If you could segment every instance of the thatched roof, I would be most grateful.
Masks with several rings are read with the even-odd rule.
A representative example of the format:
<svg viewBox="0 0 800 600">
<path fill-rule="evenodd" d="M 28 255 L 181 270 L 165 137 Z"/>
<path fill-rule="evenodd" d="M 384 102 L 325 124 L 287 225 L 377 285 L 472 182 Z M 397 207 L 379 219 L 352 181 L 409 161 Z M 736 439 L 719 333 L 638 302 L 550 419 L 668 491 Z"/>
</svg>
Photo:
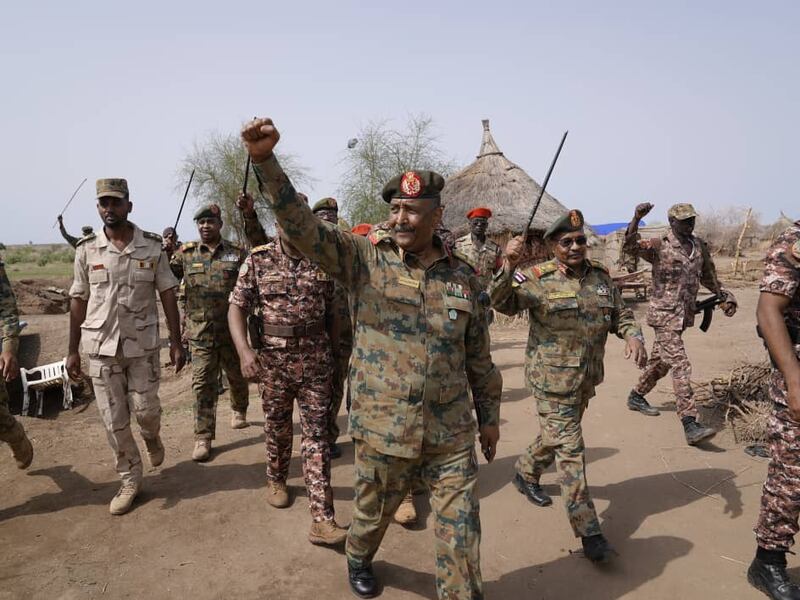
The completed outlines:
<svg viewBox="0 0 800 600">
<path fill-rule="evenodd" d="M 488 234 L 493 235 L 522 233 L 541 187 L 523 169 L 508 159 L 498 147 L 490 132 L 488 119 L 483 119 L 483 135 L 479 154 L 474 162 L 448 179 L 442 193 L 445 226 L 452 231 L 463 231 L 467 225 L 466 212 L 477 206 L 486 206 L 492 210 L 494 216 L 489 222 Z M 559 217 L 567 212 L 567 208 L 549 194 L 545 192 L 531 228 L 532 231 L 543 232 Z"/>
</svg>

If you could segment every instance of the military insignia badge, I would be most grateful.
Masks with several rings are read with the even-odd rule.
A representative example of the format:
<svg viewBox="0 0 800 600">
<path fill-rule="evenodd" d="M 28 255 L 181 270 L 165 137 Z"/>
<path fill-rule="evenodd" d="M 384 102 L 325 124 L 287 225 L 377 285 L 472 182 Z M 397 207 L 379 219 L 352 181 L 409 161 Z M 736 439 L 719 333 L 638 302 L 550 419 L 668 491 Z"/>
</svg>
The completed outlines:
<svg viewBox="0 0 800 600">
<path fill-rule="evenodd" d="M 604 283 L 602 283 L 598 285 L 597 290 L 597 294 L 600 296 L 609 296 L 610 294 L 610 288 Z"/>
<path fill-rule="evenodd" d="M 400 189 L 405 197 L 414 198 L 419 197 L 423 190 L 422 182 L 419 176 L 413 171 L 408 171 L 402 175 L 400 183 Z"/>
<path fill-rule="evenodd" d="M 515 271 L 513 276 L 514 280 L 518 283 L 523 283 L 527 281 L 527 277 L 521 272 L 519 271 Z"/>
<path fill-rule="evenodd" d="M 580 216 L 577 211 L 573 210 L 571 211 L 570 212 L 570 223 L 573 227 L 577 228 L 581 226 L 582 225 Z"/>
<path fill-rule="evenodd" d="M 452 320 L 457 320 L 457 311 L 454 309 L 450 309 L 448 313 L 449 319 Z"/>
</svg>

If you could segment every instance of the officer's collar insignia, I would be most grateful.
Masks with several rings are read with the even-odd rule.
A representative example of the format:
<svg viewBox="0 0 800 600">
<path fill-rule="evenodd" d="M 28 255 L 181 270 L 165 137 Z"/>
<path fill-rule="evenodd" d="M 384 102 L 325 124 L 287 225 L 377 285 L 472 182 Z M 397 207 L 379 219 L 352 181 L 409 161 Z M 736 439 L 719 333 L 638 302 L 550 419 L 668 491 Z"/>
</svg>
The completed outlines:
<svg viewBox="0 0 800 600">
<path fill-rule="evenodd" d="M 570 222 L 572 226 L 573 227 L 577 228 L 581 226 L 582 225 L 580 216 L 576 210 L 572 210 L 571 212 L 570 210 Z"/>
<path fill-rule="evenodd" d="M 402 175 L 400 183 L 400 190 L 405 197 L 411 198 L 415 198 L 421 195 L 423 188 L 421 178 L 413 171 L 408 171 Z"/>
</svg>

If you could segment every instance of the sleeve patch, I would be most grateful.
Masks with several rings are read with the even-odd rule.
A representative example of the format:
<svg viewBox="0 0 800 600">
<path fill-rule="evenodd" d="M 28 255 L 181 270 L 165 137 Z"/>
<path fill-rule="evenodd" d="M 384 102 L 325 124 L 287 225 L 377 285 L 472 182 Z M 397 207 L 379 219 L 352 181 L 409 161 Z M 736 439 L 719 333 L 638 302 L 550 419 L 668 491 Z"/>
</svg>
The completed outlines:
<svg viewBox="0 0 800 600">
<path fill-rule="evenodd" d="M 516 282 L 521 284 L 528 280 L 527 279 L 527 278 L 521 271 L 515 270 L 513 277 Z"/>
</svg>

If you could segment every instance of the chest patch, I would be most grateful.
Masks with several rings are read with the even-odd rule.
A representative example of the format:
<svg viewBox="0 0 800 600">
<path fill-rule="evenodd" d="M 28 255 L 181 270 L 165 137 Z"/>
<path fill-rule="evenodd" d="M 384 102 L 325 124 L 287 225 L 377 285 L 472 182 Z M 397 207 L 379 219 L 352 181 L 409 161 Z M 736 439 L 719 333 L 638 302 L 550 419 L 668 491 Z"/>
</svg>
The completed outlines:
<svg viewBox="0 0 800 600">
<path fill-rule="evenodd" d="M 527 277 L 521 272 L 519 271 L 515 271 L 513 276 L 514 280 L 518 283 L 523 283 L 527 281 Z"/>
<path fill-rule="evenodd" d="M 453 282 L 446 282 L 446 295 L 458 298 L 470 300 L 470 291 L 463 286 L 462 284 Z"/>
<path fill-rule="evenodd" d="M 557 292 L 552 292 L 548 293 L 548 300 L 555 300 L 572 298 L 576 298 L 577 294 L 575 292 L 565 291 L 561 291 Z"/>
<path fill-rule="evenodd" d="M 414 279 L 406 277 L 400 276 L 398 279 L 398 283 L 401 285 L 418 289 L 420 285 L 418 281 Z"/>
<path fill-rule="evenodd" d="M 91 270 L 94 271 L 103 270 L 105 269 L 105 265 L 103 264 L 95 264 L 91 265 Z"/>
</svg>

